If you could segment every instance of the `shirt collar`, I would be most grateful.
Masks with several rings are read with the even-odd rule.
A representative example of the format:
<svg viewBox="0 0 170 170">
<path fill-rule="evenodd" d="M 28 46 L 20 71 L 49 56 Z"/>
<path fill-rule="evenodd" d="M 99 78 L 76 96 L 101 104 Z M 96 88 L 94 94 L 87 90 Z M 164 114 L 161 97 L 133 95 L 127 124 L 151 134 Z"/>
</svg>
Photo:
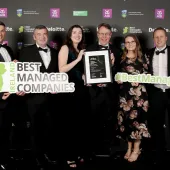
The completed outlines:
<svg viewBox="0 0 170 170">
<path fill-rule="evenodd" d="M 110 45 L 108 44 L 104 45 L 101 46 L 109 47 L 108 46 Z M 100 42 L 97 44 L 101 45 L 101 43 Z"/>
<path fill-rule="evenodd" d="M 156 51 L 160 51 L 166 48 L 167 45 L 163 46 L 165 47 L 159 49 L 159 48 L 156 47 L 155 49 Z"/>
<path fill-rule="evenodd" d="M 47 45 L 46 47 L 42 48 L 41 46 L 42 49 L 49 49 Z M 36 43 L 37 48 L 41 47 Z"/>
</svg>

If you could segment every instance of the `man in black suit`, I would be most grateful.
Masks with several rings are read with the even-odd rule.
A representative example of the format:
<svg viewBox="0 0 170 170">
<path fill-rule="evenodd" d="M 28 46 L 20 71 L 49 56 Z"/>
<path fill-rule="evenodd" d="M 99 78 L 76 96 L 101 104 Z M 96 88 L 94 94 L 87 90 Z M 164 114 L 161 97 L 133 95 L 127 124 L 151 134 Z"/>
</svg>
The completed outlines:
<svg viewBox="0 0 170 170">
<path fill-rule="evenodd" d="M 92 120 L 93 128 L 95 136 L 93 134 L 93 148 L 95 148 L 96 155 L 97 154 L 110 154 L 109 150 L 111 146 L 111 144 L 114 138 L 114 131 L 115 127 L 114 127 L 116 120 L 117 109 L 118 99 L 118 90 L 119 92 L 118 84 L 114 81 L 114 77 L 119 67 L 120 59 L 120 51 L 110 44 L 110 42 L 112 35 L 111 25 L 105 23 L 101 23 L 98 27 L 97 35 L 98 39 L 97 43 L 94 44 L 86 48 L 86 51 L 88 51 L 109 50 L 111 61 L 111 65 L 112 65 L 111 69 L 112 73 L 113 83 L 103 84 L 94 84 L 89 87 L 91 97 L 92 115 L 93 119 Z M 105 150 L 101 150 L 101 148 L 104 148 L 105 146 Z"/>
<path fill-rule="evenodd" d="M 165 116 L 166 110 L 168 113 L 168 122 L 170 126 L 170 87 L 164 84 L 149 84 L 148 87 L 148 94 L 150 106 L 149 118 L 148 123 L 149 126 L 151 131 L 152 141 L 152 146 L 154 146 L 156 150 L 156 163 L 158 164 L 163 163 L 164 159 L 165 139 L 164 127 L 165 121 Z M 161 27 L 159 27 L 154 30 L 153 34 L 153 38 L 155 46 L 155 47 L 149 50 L 148 55 L 149 72 L 153 75 L 156 76 L 166 76 L 166 77 L 170 76 L 170 46 L 167 46 L 167 34 L 165 29 Z"/>
<path fill-rule="evenodd" d="M 10 135 L 13 119 L 14 115 L 16 116 L 18 111 L 17 106 L 17 102 L 18 98 L 17 95 L 22 95 L 21 96 L 24 94 L 22 92 L 18 92 L 16 96 L 15 94 L 11 94 L 8 92 L 1 92 L 0 95 L 0 169 L 5 169 L 8 161 L 8 157 L 10 142 Z M 4 23 L 0 21 L 0 62 L 9 62 L 13 61 L 16 62 L 16 60 L 14 60 L 14 55 L 12 50 L 7 44 L 3 44 L 4 38 L 5 40 L 6 31 L 6 27 Z M 15 113 L 14 111 L 15 109 Z"/>
<path fill-rule="evenodd" d="M 32 136 L 31 138 L 32 144 L 32 148 L 35 159 L 36 157 L 37 164 L 42 165 L 44 161 L 45 145 L 46 140 L 45 135 L 45 131 L 47 127 L 48 123 L 47 118 L 47 113 L 52 109 L 48 109 L 54 104 L 56 104 L 54 100 L 53 102 L 51 98 L 51 95 L 55 95 L 56 94 L 41 93 L 37 94 L 31 93 L 33 94 L 26 94 L 25 96 L 26 108 L 28 112 L 30 119 Z M 52 48 L 47 45 L 48 39 L 48 31 L 46 27 L 42 25 L 37 25 L 34 30 L 33 37 L 35 41 L 35 45 L 28 46 L 22 49 L 20 53 L 19 61 L 22 62 L 39 62 L 43 65 L 40 68 L 40 72 L 44 73 L 45 72 L 47 73 L 58 72 L 58 51 Z M 52 101 L 53 103 L 52 103 L 48 101 Z M 51 145 L 52 143 L 54 141 L 51 141 Z M 55 135 L 54 132 L 53 135 Z"/>
</svg>

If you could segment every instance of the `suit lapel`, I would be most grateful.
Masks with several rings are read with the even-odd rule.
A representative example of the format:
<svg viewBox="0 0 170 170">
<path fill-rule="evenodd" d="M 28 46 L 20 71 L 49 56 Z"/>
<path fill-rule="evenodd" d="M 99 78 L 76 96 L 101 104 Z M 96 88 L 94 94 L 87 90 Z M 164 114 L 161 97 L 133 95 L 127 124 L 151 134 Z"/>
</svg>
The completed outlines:
<svg viewBox="0 0 170 170">
<path fill-rule="evenodd" d="M 167 50 L 167 66 L 168 72 L 168 76 L 170 76 L 170 47 L 168 45 Z"/>
<path fill-rule="evenodd" d="M 150 53 L 149 56 L 150 56 L 149 58 L 150 68 L 150 72 L 152 76 L 153 74 L 153 59 L 155 48 L 153 48 Z"/>
<path fill-rule="evenodd" d="M 0 52 L 0 62 L 5 62 L 5 61 L 2 55 L 1 54 Z"/>
<path fill-rule="evenodd" d="M 55 54 L 53 53 L 53 49 L 52 51 L 50 47 L 48 47 L 50 50 L 51 60 L 48 66 L 47 70 L 51 70 L 50 69 L 54 63 L 53 60 L 54 60 Z"/>
</svg>

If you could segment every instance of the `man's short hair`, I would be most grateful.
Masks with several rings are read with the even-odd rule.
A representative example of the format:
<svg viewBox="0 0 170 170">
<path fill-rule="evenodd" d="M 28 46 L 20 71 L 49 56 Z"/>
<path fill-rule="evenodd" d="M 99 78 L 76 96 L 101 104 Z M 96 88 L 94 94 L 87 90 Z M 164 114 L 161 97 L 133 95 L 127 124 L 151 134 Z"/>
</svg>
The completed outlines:
<svg viewBox="0 0 170 170">
<path fill-rule="evenodd" d="M 98 25 L 98 30 L 102 27 L 104 27 L 110 30 L 111 31 L 112 31 L 112 27 L 108 24 L 106 23 L 102 23 Z"/>
<path fill-rule="evenodd" d="M 46 29 L 48 33 L 48 30 L 46 26 L 42 25 L 38 25 L 34 28 L 34 32 L 36 29 Z"/>
<path fill-rule="evenodd" d="M 0 25 L 6 27 L 4 23 L 1 21 L 0 20 Z"/>
<path fill-rule="evenodd" d="M 165 31 L 164 32 L 167 37 L 167 33 L 166 30 L 162 27 L 158 27 L 154 30 L 153 34 L 153 38 L 155 33 L 155 32 L 159 30 Z"/>
</svg>

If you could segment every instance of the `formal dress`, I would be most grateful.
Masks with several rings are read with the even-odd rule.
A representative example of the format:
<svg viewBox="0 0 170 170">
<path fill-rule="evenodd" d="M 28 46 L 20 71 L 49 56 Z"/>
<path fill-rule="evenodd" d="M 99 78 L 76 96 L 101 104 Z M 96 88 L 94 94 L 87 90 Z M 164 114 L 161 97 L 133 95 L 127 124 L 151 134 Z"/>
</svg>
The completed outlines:
<svg viewBox="0 0 170 170">
<path fill-rule="evenodd" d="M 144 137 L 146 138 L 150 138 L 150 134 L 148 131 L 147 122 L 148 106 L 149 108 L 148 97 L 147 92 L 144 84 L 140 83 L 136 84 L 128 82 L 124 82 L 120 85 L 119 104 L 119 109 L 117 117 L 118 122 L 117 125 L 117 137 L 130 141 L 132 140 L 141 139 Z M 127 58 L 121 63 L 121 72 L 128 73 L 126 74 L 134 75 L 146 73 L 144 66 L 144 64 L 138 60 L 133 61 Z"/>
<path fill-rule="evenodd" d="M 61 126 L 63 130 L 62 131 L 61 137 L 63 148 L 63 154 L 64 159 L 68 160 L 75 161 L 77 160 L 78 156 L 83 157 L 89 156 L 88 155 L 88 151 L 89 147 L 88 144 L 90 139 L 89 136 L 88 130 L 89 126 L 90 112 L 90 104 L 88 88 L 84 85 L 84 82 L 82 78 L 83 72 L 84 74 L 83 60 L 82 60 L 74 66 L 71 70 L 67 72 L 69 80 L 69 82 L 71 82 L 75 84 L 75 91 L 71 93 L 65 93 L 59 94 L 60 96 L 60 102 L 62 112 L 60 116 L 61 116 Z M 70 49 L 69 51 L 67 64 L 71 63 L 72 61 L 76 60 L 77 56 Z"/>
</svg>

